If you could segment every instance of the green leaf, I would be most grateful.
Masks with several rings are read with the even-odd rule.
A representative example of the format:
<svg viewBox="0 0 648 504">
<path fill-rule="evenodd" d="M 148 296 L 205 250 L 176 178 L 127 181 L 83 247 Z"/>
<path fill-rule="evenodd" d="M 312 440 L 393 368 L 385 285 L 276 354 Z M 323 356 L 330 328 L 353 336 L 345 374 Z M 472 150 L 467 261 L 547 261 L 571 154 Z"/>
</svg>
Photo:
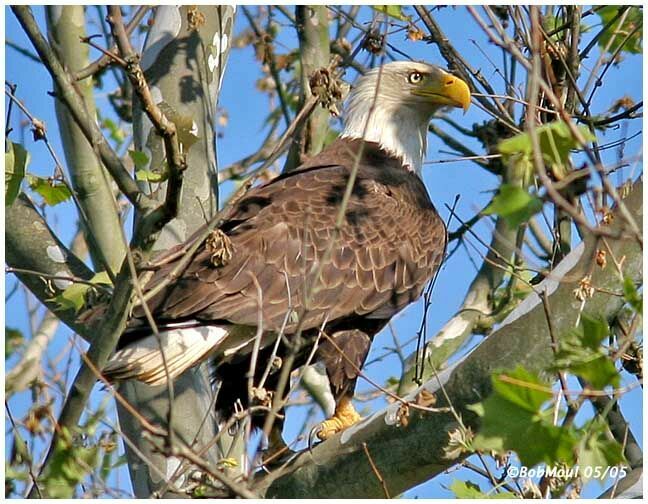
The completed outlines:
<svg viewBox="0 0 648 504">
<path fill-rule="evenodd" d="M 496 214 L 502 216 L 509 227 L 514 228 L 527 221 L 535 214 L 542 209 L 542 200 L 536 196 L 531 195 L 522 187 L 503 184 L 500 188 L 498 194 L 483 212 L 486 215 Z"/>
<path fill-rule="evenodd" d="M 491 498 L 489 499 L 509 499 L 514 498 L 517 496 L 511 492 L 489 493 L 484 493 L 477 484 L 467 481 L 454 480 L 449 488 L 457 498 L 462 499 Z"/>
<path fill-rule="evenodd" d="M 78 283 L 74 283 L 68 287 L 62 292 L 50 300 L 58 304 L 58 309 L 62 311 L 73 309 L 76 314 L 83 306 L 85 301 L 85 295 L 90 287 L 86 284 Z"/>
<path fill-rule="evenodd" d="M 580 146 L 578 142 L 573 136 L 567 123 L 563 122 L 554 122 L 538 128 L 538 136 L 544 162 L 548 165 L 557 178 L 563 178 L 568 172 L 567 168 L 569 159 L 570 151 Z M 582 126 L 577 128 L 586 141 L 594 141 L 596 138 L 587 127 Z"/>
<path fill-rule="evenodd" d="M 548 14 L 543 17 L 542 24 L 545 32 L 549 34 L 562 27 L 562 29 L 551 35 L 550 37 L 553 42 L 565 41 L 567 30 L 571 27 L 571 23 L 565 23 L 565 19 L 562 17 L 557 17 L 552 14 Z M 581 22 L 580 27 L 580 32 L 585 33 L 589 31 L 588 26 Z"/>
<path fill-rule="evenodd" d="M 540 410 L 543 404 L 552 398 L 551 388 L 549 384 L 539 379 L 535 374 L 531 373 L 519 365 L 512 371 L 501 373 L 494 373 L 492 381 L 494 391 L 503 398 L 530 412 L 536 412 Z"/>
<path fill-rule="evenodd" d="M 595 389 L 600 390 L 609 385 L 618 386 L 620 382 L 620 376 L 611 360 L 604 355 L 590 356 L 589 355 L 578 361 L 570 363 L 566 369 L 570 372 L 588 381 Z"/>
<path fill-rule="evenodd" d="M 567 174 L 567 168 L 571 149 L 579 148 L 579 144 L 573 136 L 567 122 L 557 121 L 540 126 L 536 130 L 542 156 L 544 162 L 559 180 Z M 498 150 L 503 155 L 505 163 L 509 161 L 511 157 L 520 158 L 531 164 L 532 157 L 532 146 L 531 139 L 528 133 L 523 133 L 502 141 L 498 145 Z M 584 126 L 579 126 L 579 131 L 586 141 L 592 141 L 597 138 Z"/>
<path fill-rule="evenodd" d="M 108 118 L 103 118 L 100 123 L 102 128 L 107 129 L 109 133 L 109 138 L 117 144 L 117 148 L 123 144 L 125 138 L 125 134 L 124 130 L 117 125 L 112 119 Z"/>
<path fill-rule="evenodd" d="M 625 276 L 624 278 L 623 291 L 625 300 L 638 314 L 642 315 L 643 309 L 643 300 L 642 296 L 638 291 L 632 278 Z"/>
<path fill-rule="evenodd" d="M 149 157 L 144 152 L 135 150 L 129 150 L 128 152 L 134 164 L 136 180 L 145 181 L 157 183 L 162 182 L 168 178 L 168 169 L 166 163 L 164 163 L 161 171 L 147 169 L 149 164 Z"/>
<path fill-rule="evenodd" d="M 598 39 L 598 44 L 601 50 L 605 50 L 613 35 L 616 31 L 617 35 L 608 50 L 610 54 L 614 53 L 621 45 L 626 37 L 639 26 L 639 30 L 626 41 L 621 50 L 633 54 L 642 54 L 642 26 L 643 20 L 642 13 L 642 9 L 637 6 L 631 6 L 622 26 L 620 23 L 623 15 L 616 20 Z M 602 24 L 605 25 L 617 16 L 619 10 L 625 6 L 608 5 L 596 10 L 600 17 Z"/>
<path fill-rule="evenodd" d="M 602 480 L 609 475 L 604 472 L 606 468 L 615 466 L 625 461 L 621 444 L 617 441 L 609 438 L 607 434 L 608 428 L 607 424 L 599 415 L 591 421 L 587 423 L 582 429 L 582 437 L 578 449 L 578 464 L 581 469 L 580 473 L 585 480 L 592 478 Z M 583 471 L 586 467 L 595 469 L 593 471 Z M 600 468 L 600 473 L 594 468 Z"/>
<path fill-rule="evenodd" d="M 102 271 L 100 272 L 95 274 L 90 280 L 91 283 L 95 284 L 108 285 L 112 285 L 112 282 L 109 276 L 106 271 Z"/>
<path fill-rule="evenodd" d="M 149 158 L 144 152 L 136 150 L 129 150 L 128 152 L 129 156 L 133 162 L 136 171 L 141 170 L 146 168 L 149 162 Z"/>
<path fill-rule="evenodd" d="M 22 145 L 7 140 L 7 152 L 5 152 L 5 206 L 9 206 L 12 204 L 19 193 L 21 184 L 25 174 L 26 167 L 30 159 L 30 155 Z"/>
<path fill-rule="evenodd" d="M 551 464 L 560 462 L 571 463 L 574 457 L 574 450 L 577 439 L 572 428 L 563 428 L 552 425 L 551 410 L 543 410 L 542 405 L 553 397 L 550 384 L 543 381 L 537 376 L 518 366 L 515 370 L 508 372 L 497 372 L 492 375 L 493 392 L 485 401 L 468 407 L 481 417 L 481 426 L 472 443 L 474 449 L 503 453 L 511 450 L 516 452 L 521 462 L 529 468 L 540 462 Z"/>
<path fill-rule="evenodd" d="M 71 198 L 72 194 L 69 188 L 65 183 L 51 179 L 28 175 L 27 178 L 31 189 L 43 197 L 44 200 L 47 205 L 54 206 Z"/>
<path fill-rule="evenodd" d="M 378 12 L 400 21 L 410 21 L 410 16 L 405 15 L 401 5 L 375 5 L 371 8 Z"/>
<path fill-rule="evenodd" d="M 12 355 L 15 350 L 21 346 L 24 341 L 24 337 L 21 331 L 17 329 L 6 326 L 5 329 L 5 359 L 7 359 Z"/>
<path fill-rule="evenodd" d="M 50 462 L 45 473 L 39 483 L 49 498 L 72 498 L 77 485 L 83 482 L 85 476 L 92 472 L 97 463 L 98 450 L 96 446 L 89 447 L 75 446 L 68 430 L 63 426 L 60 438 L 57 442 Z"/>
<path fill-rule="evenodd" d="M 550 14 L 543 17 L 542 22 L 543 28 L 546 33 L 552 33 L 563 24 L 562 20 L 553 15 Z M 563 39 L 564 35 L 563 36 L 564 31 L 560 32 L 553 33 L 550 37 L 553 42 L 557 42 Z"/>
<path fill-rule="evenodd" d="M 58 304 L 59 310 L 63 311 L 72 309 L 76 313 L 82 308 L 85 303 L 85 299 L 88 292 L 92 287 L 86 283 L 74 283 L 50 300 Z M 90 280 L 91 283 L 105 285 L 112 285 L 109 277 L 106 272 L 101 272 L 94 275 Z"/>
<path fill-rule="evenodd" d="M 161 173 L 154 171 L 148 170 L 142 169 L 144 170 L 136 170 L 136 179 L 140 181 L 145 181 L 157 183 L 165 181 L 168 177 L 168 173 L 165 171 Z"/>
<path fill-rule="evenodd" d="M 583 315 L 581 319 L 582 331 L 582 342 L 585 347 L 592 350 L 598 350 L 602 342 L 610 333 L 609 327 L 606 321 L 602 319 L 592 318 L 587 315 Z"/>
<path fill-rule="evenodd" d="M 5 466 L 5 481 L 10 480 L 26 481 L 30 479 L 29 471 L 25 470 L 21 471 L 10 466 Z"/>
<path fill-rule="evenodd" d="M 5 465 L 5 498 L 14 497 L 22 497 L 17 491 L 17 487 L 16 482 L 27 482 L 32 480 L 27 469 L 19 469 L 10 465 Z"/>
<path fill-rule="evenodd" d="M 552 369 L 556 371 L 565 371 L 580 377 L 587 381 L 594 388 L 600 390 L 609 385 L 618 386 L 620 382 L 620 376 L 613 362 L 608 356 L 601 346 L 602 341 L 609 335 L 609 327 L 604 320 L 593 318 L 583 313 L 581 322 L 577 328 L 571 330 L 561 337 Z"/>
<path fill-rule="evenodd" d="M 528 133 L 522 133 L 499 142 L 498 147 L 499 152 L 503 155 L 508 155 L 519 154 L 530 155 L 532 148 L 530 137 Z"/>
</svg>

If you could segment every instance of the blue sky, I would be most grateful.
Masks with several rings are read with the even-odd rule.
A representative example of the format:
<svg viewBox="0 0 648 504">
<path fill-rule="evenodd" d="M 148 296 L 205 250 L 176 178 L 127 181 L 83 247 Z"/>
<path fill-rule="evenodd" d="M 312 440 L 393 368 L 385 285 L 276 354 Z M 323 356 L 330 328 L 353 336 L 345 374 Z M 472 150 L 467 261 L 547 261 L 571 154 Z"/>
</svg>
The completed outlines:
<svg viewBox="0 0 648 504">
<path fill-rule="evenodd" d="M 264 121 L 269 112 L 267 98 L 256 91 L 255 82 L 261 75 L 252 50 L 247 48 L 232 50 L 220 98 L 220 106 L 227 111 L 229 122 L 217 144 L 219 165 L 223 167 L 251 153 L 264 139 Z M 461 196 L 456 211 L 463 218 L 469 218 L 487 203 L 499 181 L 473 163 L 465 162 L 426 165 L 423 176 L 426 186 L 441 215 L 447 220 L 446 204 L 451 205 L 457 195 Z M 489 60 L 501 63 L 501 52 L 491 45 L 463 7 L 442 9 L 434 13 L 448 37 L 473 66 L 479 68 L 500 94 L 505 94 L 503 81 Z M 53 100 L 47 93 L 52 87 L 49 76 L 41 66 L 6 48 L 5 78 L 18 86 L 16 93 L 36 116 L 45 121 L 54 149 L 62 157 L 62 150 L 56 128 Z M 476 271 L 465 249 L 461 248 L 444 266 L 438 278 L 428 319 L 428 334 L 433 334 L 455 313 Z M 636 101 L 642 99 L 642 57 L 637 55 L 627 57 L 623 64 L 610 68 L 605 85 L 596 93 L 592 106 L 593 113 L 604 113 L 620 95 L 628 95 Z M 53 164 L 43 143 L 34 143 L 28 130 L 21 135 L 18 114 L 14 114 L 12 141 L 22 141 L 31 154 L 30 172 L 45 176 L 52 174 Z M 407 492 L 407 497 L 445 497 L 453 495 L 445 487 L 455 478 L 472 480 L 486 486 L 479 476 L 463 469 L 447 475 L 442 475 Z M 48 220 L 64 242 L 68 243 L 75 230 L 76 214 L 72 203 L 65 203 L 47 210 Z M 445 66 L 435 46 L 408 41 L 402 32 L 390 36 L 389 42 L 412 57 Z M 421 319 L 422 303 L 416 303 L 395 319 L 394 326 L 400 342 L 410 340 L 415 334 Z M 29 333 L 29 325 L 25 310 L 25 297 L 20 291 L 6 303 L 6 324 Z M 630 421 L 635 435 L 642 441 L 641 392 L 637 389 L 622 398 L 621 405 Z M 396 356 L 390 356 L 367 369 L 368 376 L 380 383 L 401 372 Z M 6 38 L 22 46 L 31 48 L 11 12 L 6 8 Z M 478 107 L 472 107 L 466 115 L 452 111 L 451 118 L 468 129 L 487 118 Z M 20 393 L 10 399 L 9 403 L 15 418 L 22 418 L 32 403 L 29 393 Z M 70 331 L 62 327 L 48 350 L 48 356 L 56 356 L 70 344 Z M 430 135 L 427 160 L 450 159 L 447 147 Z M 394 344 L 388 330 L 374 340 L 370 361 Z M 285 434 L 288 439 L 295 435 L 306 413 L 293 408 L 289 413 L 289 421 Z M 291 28 L 282 28 L 279 42 L 287 47 L 296 47 L 296 38 Z M 626 144 L 626 156 L 641 154 L 642 139 L 640 135 Z M 492 224 L 482 220 L 474 230 L 484 241 L 489 241 Z M 600 143 L 614 142 L 625 134 L 621 129 L 600 136 Z M 371 412 L 385 403 L 381 398 L 359 406 Z M 582 78 L 587 78 L 588 68 L 599 54 L 595 52 L 584 65 Z M 614 162 L 616 154 L 615 148 L 603 153 L 603 161 Z M 102 393 L 97 386 L 91 403 L 95 408 L 101 401 Z M 76 354 L 67 372 L 73 377 L 79 362 Z M 629 135 L 640 130 L 641 124 L 636 121 L 629 123 Z M 595 482 L 587 490 L 588 496 L 596 496 L 600 489 Z M 9 275 L 5 282 L 7 293 L 12 289 L 15 280 Z M 358 392 L 370 391 L 370 386 L 360 380 Z M 247 26 L 242 16 L 237 19 L 237 31 Z M 36 8 L 37 18 L 44 27 L 42 8 Z M 481 154 L 480 146 L 474 142 L 467 145 Z M 480 257 L 471 249 L 472 259 L 480 264 Z M 591 30 L 585 36 L 585 44 L 597 30 Z M 585 19 L 586 24 L 594 24 L 596 16 Z M 105 105 L 107 97 L 100 95 L 99 105 Z M 415 348 L 410 344 L 404 351 L 409 355 Z M 474 245 L 483 253 L 485 249 L 474 240 Z M 7 364 L 7 370 L 16 362 L 13 358 Z M 122 483 L 127 479 L 122 472 L 119 477 Z M 112 89 L 109 80 L 105 90 Z M 66 358 L 59 366 L 65 368 Z"/>
</svg>

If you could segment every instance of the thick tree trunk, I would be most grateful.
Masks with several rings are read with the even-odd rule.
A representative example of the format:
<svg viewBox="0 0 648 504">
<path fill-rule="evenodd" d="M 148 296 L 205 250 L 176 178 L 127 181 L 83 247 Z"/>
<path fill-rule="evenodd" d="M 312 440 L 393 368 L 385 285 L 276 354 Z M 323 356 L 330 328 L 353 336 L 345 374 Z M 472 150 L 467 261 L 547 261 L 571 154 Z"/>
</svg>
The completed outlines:
<svg viewBox="0 0 648 504">
<path fill-rule="evenodd" d="M 75 277 L 88 280 L 93 276 L 93 272 L 78 258 L 62 244 L 26 195 L 22 192 L 11 206 L 5 207 L 5 259 L 8 266 L 26 271 L 37 272 L 52 276 Z M 87 341 L 91 341 L 91 336 L 85 325 L 78 323 L 72 310 L 61 311 L 52 298 L 61 292 L 69 284 L 65 283 L 44 281 L 41 276 L 25 272 L 16 274 L 20 281 L 50 310 L 65 323 Z"/>
<path fill-rule="evenodd" d="M 179 125 L 186 144 L 196 141 L 187 150 L 187 169 L 184 174 L 183 190 L 178 215 L 163 230 L 154 248 L 164 250 L 186 239 L 218 210 L 218 193 L 214 129 L 218 96 L 230 48 L 233 30 L 234 11 L 232 7 L 204 6 L 158 7 L 144 47 L 141 64 L 156 102 L 163 105 L 165 113 Z M 184 374 L 174 382 L 173 427 L 175 434 L 199 451 L 216 435 L 216 426 L 207 366 L 203 365 Z M 155 453 L 150 442 L 142 438 L 138 421 L 118 405 L 120 426 L 133 445 L 126 445 L 133 488 L 137 497 L 144 498 L 154 495 L 175 495 L 169 489 L 169 481 L 180 488 L 187 480 L 178 473 L 179 460 Z M 139 413 L 156 425 L 165 425 L 169 406 L 166 386 L 153 387 L 134 381 L 122 384 L 120 391 Z M 158 167 L 164 160 L 164 145 L 141 109 L 137 106 L 134 113 L 134 133 L 136 149 L 145 152 L 149 158 L 151 167 Z M 142 182 L 145 191 L 153 190 L 160 201 L 165 196 L 165 183 L 153 188 Z M 221 457 L 217 445 L 203 454 L 212 464 Z M 153 467 L 144 462 L 137 452 L 144 454 Z"/>
</svg>

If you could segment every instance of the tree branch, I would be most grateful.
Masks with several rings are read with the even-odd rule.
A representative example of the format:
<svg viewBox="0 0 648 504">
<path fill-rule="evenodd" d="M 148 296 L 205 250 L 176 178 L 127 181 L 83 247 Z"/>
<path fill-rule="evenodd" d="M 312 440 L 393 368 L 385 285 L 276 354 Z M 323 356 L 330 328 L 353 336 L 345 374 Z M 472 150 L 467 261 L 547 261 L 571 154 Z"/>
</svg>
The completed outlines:
<svg viewBox="0 0 648 504">
<path fill-rule="evenodd" d="M 108 19 L 113 37 L 116 41 L 119 51 L 125 62 L 125 70 L 136 94 L 141 102 L 141 106 L 158 133 L 163 139 L 165 150 L 165 158 L 168 168 L 168 179 L 166 191 L 165 211 L 170 217 L 175 217 L 178 211 L 183 178 L 183 174 L 187 167 L 186 158 L 181 149 L 176 124 L 166 116 L 154 100 L 149 86 L 139 62 L 139 56 L 134 52 L 124 25 L 120 6 L 110 6 Z"/>
<path fill-rule="evenodd" d="M 40 364 L 45 351 L 57 330 L 60 324 L 59 318 L 50 311 L 46 311 L 44 316 L 38 327 L 21 356 L 20 362 L 7 373 L 5 377 L 5 394 L 8 397 L 15 393 L 26 389 L 42 372 Z"/>
<path fill-rule="evenodd" d="M 61 243 L 28 198 L 22 192 L 11 206 L 5 207 L 5 241 L 6 263 L 12 267 L 41 272 L 45 275 L 59 276 L 73 276 L 88 280 L 95 274 L 78 258 Z M 63 310 L 51 299 L 64 290 L 55 283 L 47 281 L 40 277 L 29 274 L 15 273 L 18 278 L 44 305 L 73 330 L 89 342 L 92 338 L 92 332 L 84 325 L 77 322 L 75 313 L 71 310 Z"/>
<path fill-rule="evenodd" d="M 299 109 L 303 107 L 306 102 L 312 95 L 310 84 L 310 79 L 316 70 L 328 67 L 330 55 L 328 11 L 325 5 L 296 6 L 296 27 L 300 45 L 301 77 L 301 89 Z M 312 156 L 318 153 L 323 148 L 328 130 L 329 111 L 321 107 L 317 107 L 303 125 L 295 132 L 284 170 L 289 171 L 300 165 L 304 156 Z"/>
<path fill-rule="evenodd" d="M 85 79 L 100 72 L 105 68 L 111 65 L 114 61 L 110 56 L 110 54 L 118 57 L 118 49 L 116 45 L 113 45 L 108 51 L 109 54 L 104 54 L 95 61 L 89 64 L 75 73 L 74 77 L 77 82 Z M 141 5 L 126 26 L 125 29 L 127 35 L 131 35 L 133 31 L 137 28 L 144 17 L 149 12 L 150 7 Z"/>
<path fill-rule="evenodd" d="M 488 94 L 495 95 L 495 92 L 488 80 L 483 76 L 480 70 L 474 70 L 449 41 L 432 15 L 428 12 L 424 6 L 415 6 L 415 9 L 418 14 L 430 33 L 430 40 L 437 45 L 441 54 L 448 63 L 450 69 L 458 73 L 461 78 L 470 85 L 471 90 L 476 91 L 477 89 L 470 75 L 486 90 Z M 513 124 L 513 119 L 498 99 L 494 97 L 495 108 L 485 97 L 479 96 L 476 99 L 488 110 L 496 116 L 500 116 L 509 122 Z"/>
<path fill-rule="evenodd" d="M 423 361 L 425 365 L 423 372 L 422 381 L 428 381 L 433 377 L 435 372 L 472 334 L 476 326 L 482 318 L 491 316 L 493 308 L 493 292 L 502 281 L 507 270 L 507 263 L 510 259 L 514 249 L 517 228 L 511 229 L 502 217 L 498 217 L 489 250 L 476 276 L 470 286 L 462 304 L 457 312 L 428 343 L 424 351 Z M 415 382 L 415 367 L 412 363 L 417 356 L 413 356 L 408 359 L 409 365 L 404 373 L 399 386 L 399 395 L 406 394 L 416 387 Z"/>
<path fill-rule="evenodd" d="M 154 246 L 155 250 L 165 250 L 187 239 L 198 228 L 217 213 L 219 204 L 214 129 L 219 92 L 229 53 L 233 31 L 234 11 L 233 7 L 203 6 L 162 6 L 156 8 L 153 23 L 147 36 L 140 65 L 151 88 L 155 90 L 152 103 L 157 107 L 165 106 L 164 111 L 186 130 L 183 134 L 196 142 L 185 149 L 187 168 L 184 174 L 177 216 L 166 224 Z M 216 421 L 208 367 L 204 364 L 188 371 L 173 382 L 174 398 L 170 405 L 166 386 L 153 387 L 136 381 L 128 381 L 120 384 L 120 393 L 150 422 L 168 428 L 168 412 L 172 408 L 172 430 L 174 438 L 199 452 L 209 446 L 200 457 L 214 465 L 220 458 L 219 446 L 210 443 L 216 435 Z M 154 445 L 140 436 L 141 428 L 139 419 L 118 404 L 118 413 L 121 427 L 135 445 L 126 449 L 134 494 L 140 498 L 149 498 L 153 495 L 178 497 L 170 488 L 182 487 L 187 481 L 180 470 L 179 458 L 157 451 Z M 166 151 L 164 140 L 156 133 L 156 127 L 146 109 L 147 101 L 136 100 L 134 104 L 133 124 L 135 148 L 148 154 L 151 168 L 159 166 L 164 162 Z M 153 184 L 142 182 L 142 189 L 148 190 L 155 201 L 162 201 L 167 183 Z"/>
<path fill-rule="evenodd" d="M 46 456 L 39 472 L 39 476 L 45 474 L 51 470 L 50 466 L 53 462 L 56 448 L 61 438 L 61 433 L 65 428 L 69 431 L 77 425 L 82 414 L 91 391 L 97 380 L 96 369 L 102 369 L 108 360 L 126 326 L 133 289 L 133 279 L 130 273 L 128 262 L 124 261 L 122 268 L 116 280 L 112 298 L 105 315 L 102 319 L 98 328 L 95 328 L 96 335 L 87 353 L 87 359 L 92 365 L 87 364 L 85 358 L 73 382 L 57 421 L 57 426 Z M 35 485 L 29 493 L 30 498 L 35 498 L 37 492 Z"/>
<path fill-rule="evenodd" d="M 92 147 L 83 135 L 66 106 L 57 99 L 55 103 L 61 138 L 66 158 L 71 181 L 87 222 L 87 227 L 84 231 L 95 269 L 103 270 L 103 258 L 112 271 L 117 271 L 126 253 L 125 242 L 115 238 L 121 235 L 121 224 L 114 197 L 105 173 Z M 80 43 L 80 39 L 85 37 L 85 10 L 83 6 L 47 6 L 48 34 L 69 71 L 73 72 L 88 64 L 88 47 Z M 92 118 L 95 114 L 95 105 L 92 81 L 75 84 L 86 111 Z"/>
</svg>

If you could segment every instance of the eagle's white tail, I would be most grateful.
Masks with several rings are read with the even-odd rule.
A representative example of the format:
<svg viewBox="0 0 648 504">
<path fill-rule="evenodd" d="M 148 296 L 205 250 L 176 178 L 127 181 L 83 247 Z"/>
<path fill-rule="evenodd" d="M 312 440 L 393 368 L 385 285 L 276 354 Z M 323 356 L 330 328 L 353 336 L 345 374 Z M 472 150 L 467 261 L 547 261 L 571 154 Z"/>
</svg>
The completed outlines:
<svg viewBox="0 0 648 504">
<path fill-rule="evenodd" d="M 160 332 L 158 337 L 151 335 L 126 346 L 115 353 L 104 369 L 103 374 L 111 381 L 131 379 L 136 379 L 150 385 L 161 385 L 165 383 L 168 377 L 174 379 L 190 367 L 195 365 L 207 357 L 228 335 L 228 327 L 210 326 L 171 329 Z M 164 351 L 165 365 L 160 348 Z"/>
</svg>

